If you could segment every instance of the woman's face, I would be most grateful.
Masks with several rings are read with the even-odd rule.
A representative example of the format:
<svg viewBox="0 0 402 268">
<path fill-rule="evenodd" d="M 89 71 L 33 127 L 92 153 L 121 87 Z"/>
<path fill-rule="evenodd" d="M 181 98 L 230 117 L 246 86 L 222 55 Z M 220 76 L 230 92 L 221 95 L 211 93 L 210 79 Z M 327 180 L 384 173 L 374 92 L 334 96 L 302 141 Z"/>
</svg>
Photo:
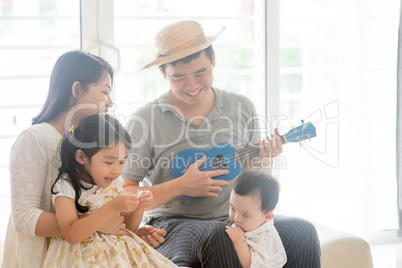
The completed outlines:
<svg viewBox="0 0 402 268">
<path fill-rule="evenodd" d="M 105 75 L 96 83 L 89 85 L 87 91 L 81 93 L 78 91 L 77 99 L 74 105 L 69 111 L 78 123 L 82 118 L 98 113 L 107 113 L 109 108 L 113 106 L 113 102 L 110 96 L 111 90 L 111 78 L 109 74 L 105 72 Z"/>
</svg>

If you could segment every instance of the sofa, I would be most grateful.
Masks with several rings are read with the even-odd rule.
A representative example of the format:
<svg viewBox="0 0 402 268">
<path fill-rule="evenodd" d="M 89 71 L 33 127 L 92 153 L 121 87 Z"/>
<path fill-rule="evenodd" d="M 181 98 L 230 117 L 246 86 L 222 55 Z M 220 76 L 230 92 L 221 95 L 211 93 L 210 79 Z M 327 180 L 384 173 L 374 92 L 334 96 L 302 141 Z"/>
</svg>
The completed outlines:
<svg viewBox="0 0 402 268">
<path fill-rule="evenodd" d="M 357 236 L 319 224 L 314 224 L 318 233 L 321 246 L 321 262 L 323 268 L 372 268 L 373 264 L 371 252 L 368 242 Z"/>
<path fill-rule="evenodd" d="M 371 252 L 369 244 L 363 239 L 351 234 L 318 224 L 314 224 L 317 230 L 321 245 L 321 259 L 323 268 L 372 268 L 373 265 Z M 0 263 L 2 262 L 3 254 L 3 241 L 0 241 Z"/>
</svg>

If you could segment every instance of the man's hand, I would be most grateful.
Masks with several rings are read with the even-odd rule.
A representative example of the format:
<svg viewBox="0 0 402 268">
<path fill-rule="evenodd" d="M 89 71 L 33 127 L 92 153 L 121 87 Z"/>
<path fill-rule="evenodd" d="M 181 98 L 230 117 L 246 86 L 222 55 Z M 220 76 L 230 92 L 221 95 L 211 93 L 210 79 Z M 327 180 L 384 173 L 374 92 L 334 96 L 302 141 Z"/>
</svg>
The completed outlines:
<svg viewBox="0 0 402 268">
<path fill-rule="evenodd" d="M 264 139 L 259 142 L 260 150 L 260 151 L 259 155 L 260 159 L 269 158 L 273 158 L 280 154 L 283 150 L 279 132 L 277 128 L 275 128 L 274 134 L 269 135 Z"/>
<path fill-rule="evenodd" d="M 260 150 L 258 159 L 253 159 L 245 168 L 257 168 L 271 174 L 273 158 L 282 153 L 283 150 L 279 132 L 277 128 L 275 128 L 275 133 L 268 136 L 264 139 L 260 140 L 259 145 Z"/>
<path fill-rule="evenodd" d="M 166 240 L 164 238 L 166 235 L 166 231 L 164 230 L 159 229 L 149 225 L 145 225 L 137 229 L 136 234 L 148 244 L 153 247 L 157 247 Z"/>
<path fill-rule="evenodd" d="M 208 197 L 217 198 L 218 196 L 217 192 L 223 191 L 221 186 L 230 184 L 230 182 L 225 180 L 220 180 L 212 179 L 212 177 L 230 173 L 228 170 L 199 171 L 199 167 L 206 161 L 206 156 L 205 155 L 191 165 L 189 166 L 187 170 L 183 176 L 178 178 L 180 181 L 179 185 L 181 194 L 196 197 Z"/>
</svg>

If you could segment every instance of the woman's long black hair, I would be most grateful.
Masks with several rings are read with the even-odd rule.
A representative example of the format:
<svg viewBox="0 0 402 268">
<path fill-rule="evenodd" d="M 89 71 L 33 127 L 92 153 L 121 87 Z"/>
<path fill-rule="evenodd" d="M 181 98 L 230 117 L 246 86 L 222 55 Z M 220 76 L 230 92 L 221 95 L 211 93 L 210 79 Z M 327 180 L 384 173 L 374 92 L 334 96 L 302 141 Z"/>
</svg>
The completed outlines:
<svg viewBox="0 0 402 268">
<path fill-rule="evenodd" d="M 90 53 L 78 50 L 73 50 L 61 55 L 56 62 L 51 74 L 49 88 L 47 98 L 40 112 L 32 121 L 32 125 L 50 121 L 51 120 L 58 116 L 61 111 L 69 109 L 70 101 L 72 94 L 72 87 L 75 82 L 79 82 L 83 93 L 88 90 L 89 85 L 99 82 L 106 74 L 109 74 L 113 83 L 113 68 L 104 59 Z"/>
<path fill-rule="evenodd" d="M 123 143 L 130 149 L 131 139 L 129 134 L 127 131 L 117 119 L 110 115 L 94 114 L 81 120 L 78 127 L 72 131 L 68 132 L 63 138 L 60 145 L 61 165 L 58 176 L 51 189 L 52 194 L 56 194 L 54 187 L 57 181 L 61 179 L 67 180 L 72 186 L 75 192 L 75 204 L 77 209 L 80 213 L 84 213 L 88 211 L 90 207 L 80 205 L 78 201 L 79 201 L 81 194 L 81 189 L 87 190 L 91 188 L 95 185 L 93 179 L 85 169 L 84 166 L 76 161 L 75 154 L 77 150 L 82 150 L 86 157 L 91 160 L 92 156 L 104 148 L 118 146 L 119 141 Z M 88 188 L 83 186 L 80 179 L 83 176 L 88 177 L 92 182 L 92 186 Z"/>
</svg>

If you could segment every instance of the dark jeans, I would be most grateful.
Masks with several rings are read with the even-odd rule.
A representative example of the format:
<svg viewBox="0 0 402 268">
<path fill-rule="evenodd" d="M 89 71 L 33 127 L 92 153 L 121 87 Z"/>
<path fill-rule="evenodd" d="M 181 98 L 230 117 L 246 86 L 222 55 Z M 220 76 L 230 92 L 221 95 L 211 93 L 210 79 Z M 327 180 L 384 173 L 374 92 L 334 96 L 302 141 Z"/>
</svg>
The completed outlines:
<svg viewBox="0 0 402 268">
<path fill-rule="evenodd" d="M 161 253 L 179 266 L 195 267 L 228 268 L 232 268 L 241 267 L 232 243 L 225 231 L 225 223 L 217 221 L 197 220 L 178 216 L 176 217 L 163 217 L 154 219 L 147 223 L 153 226 L 167 231 L 166 241 L 156 249 Z M 282 240 L 287 256 L 287 264 L 283 267 L 312 268 L 321 267 L 320 256 L 321 254 L 319 241 L 315 227 L 309 222 L 303 219 L 299 218 L 276 215 L 274 220 L 274 224 Z"/>
</svg>

